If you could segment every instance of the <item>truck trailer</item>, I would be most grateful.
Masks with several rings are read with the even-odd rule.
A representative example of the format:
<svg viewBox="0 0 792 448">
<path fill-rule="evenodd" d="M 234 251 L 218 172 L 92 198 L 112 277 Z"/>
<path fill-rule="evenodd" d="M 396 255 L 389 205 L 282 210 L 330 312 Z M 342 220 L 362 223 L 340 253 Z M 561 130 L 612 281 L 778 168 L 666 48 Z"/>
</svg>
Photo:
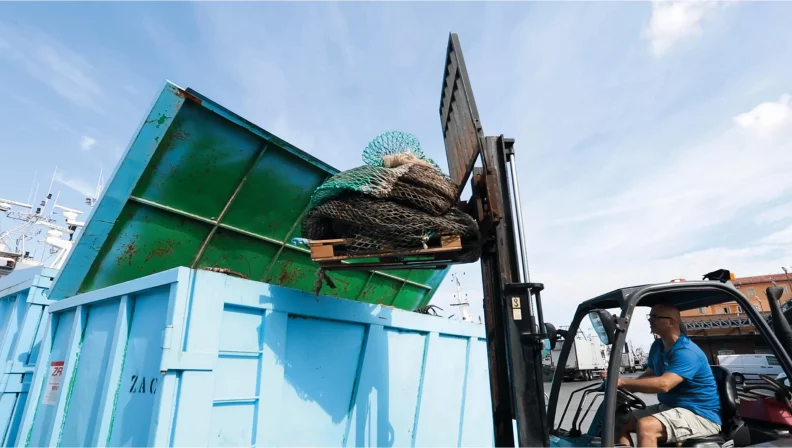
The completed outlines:
<svg viewBox="0 0 792 448">
<path fill-rule="evenodd" d="M 607 366 L 605 358 L 604 348 L 599 341 L 586 337 L 580 330 L 574 340 L 564 371 L 564 380 L 578 380 L 589 381 L 593 379 L 601 377 L 601 373 Z M 558 360 L 563 344 L 563 340 L 559 340 L 552 351 L 552 365 L 558 368 Z"/>
</svg>

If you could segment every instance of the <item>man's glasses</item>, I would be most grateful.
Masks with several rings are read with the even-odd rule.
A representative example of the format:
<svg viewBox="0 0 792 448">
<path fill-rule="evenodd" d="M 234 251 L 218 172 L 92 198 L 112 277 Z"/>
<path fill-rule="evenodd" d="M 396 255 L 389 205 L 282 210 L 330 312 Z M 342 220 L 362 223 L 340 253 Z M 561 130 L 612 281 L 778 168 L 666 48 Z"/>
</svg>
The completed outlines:
<svg viewBox="0 0 792 448">
<path fill-rule="evenodd" d="M 649 321 L 660 319 L 667 319 L 671 320 L 672 319 L 671 317 L 654 315 L 655 314 L 647 314 L 647 316 L 646 316 Z"/>
</svg>

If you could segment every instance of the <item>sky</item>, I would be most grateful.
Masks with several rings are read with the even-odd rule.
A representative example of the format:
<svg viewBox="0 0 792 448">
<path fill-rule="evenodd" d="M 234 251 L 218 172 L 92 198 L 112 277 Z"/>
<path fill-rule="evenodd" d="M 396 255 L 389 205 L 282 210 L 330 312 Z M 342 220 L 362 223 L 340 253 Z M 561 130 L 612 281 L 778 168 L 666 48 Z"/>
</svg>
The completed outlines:
<svg viewBox="0 0 792 448">
<path fill-rule="evenodd" d="M 446 168 L 438 111 L 444 58 L 449 31 L 459 34 L 485 134 L 514 137 L 532 282 L 544 282 L 544 316 L 558 327 L 566 325 L 579 302 L 619 287 L 694 277 L 724 267 L 742 276 L 776 273 L 792 265 L 792 65 L 784 50 L 792 47 L 791 4 L 779 2 L 641 2 L 407 3 L 0 3 L 0 149 L 3 180 L 0 198 L 27 199 L 35 170 L 44 191 L 57 165 L 55 188 L 65 205 L 84 209 L 84 198 L 93 192 L 101 169 L 109 176 L 166 79 L 197 91 L 342 171 L 362 164 L 361 151 L 373 137 L 391 129 L 416 134 L 425 152 Z M 455 267 L 473 312 L 481 315 L 481 267 L 477 263 Z M 448 314 L 456 287 L 449 275 L 433 301 Z M 637 318 L 629 336 L 643 346 L 651 340 L 646 321 Z"/>
</svg>

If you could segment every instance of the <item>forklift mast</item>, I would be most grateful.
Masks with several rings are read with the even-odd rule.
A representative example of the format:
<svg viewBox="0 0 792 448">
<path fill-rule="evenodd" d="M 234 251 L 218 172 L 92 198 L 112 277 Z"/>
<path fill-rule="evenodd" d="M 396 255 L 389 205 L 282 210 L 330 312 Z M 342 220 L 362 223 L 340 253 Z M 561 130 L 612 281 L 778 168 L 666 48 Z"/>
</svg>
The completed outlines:
<svg viewBox="0 0 792 448">
<path fill-rule="evenodd" d="M 449 36 L 439 110 L 450 176 L 459 185 L 461 194 L 464 186 L 470 179 L 472 194 L 469 200 L 460 202 L 460 207 L 476 219 L 482 234 L 481 266 L 483 286 L 483 303 L 488 354 L 493 417 L 496 446 L 515 446 L 512 419 L 516 420 L 519 446 L 549 446 L 549 433 L 544 398 L 541 351 L 545 334 L 540 294 L 544 285 L 530 282 L 521 210 L 513 138 L 485 136 L 474 99 L 458 36 L 452 32 Z M 475 166 L 480 155 L 482 167 Z"/>
</svg>

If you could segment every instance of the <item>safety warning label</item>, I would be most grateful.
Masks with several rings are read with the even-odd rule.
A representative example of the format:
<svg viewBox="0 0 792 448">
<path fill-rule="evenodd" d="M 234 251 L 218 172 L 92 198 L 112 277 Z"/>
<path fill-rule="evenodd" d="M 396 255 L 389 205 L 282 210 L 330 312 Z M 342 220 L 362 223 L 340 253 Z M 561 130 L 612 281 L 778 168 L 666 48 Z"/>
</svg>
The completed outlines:
<svg viewBox="0 0 792 448">
<path fill-rule="evenodd" d="M 64 361 L 55 361 L 50 363 L 50 366 L 48 378 L 44 393 L 44 396 L 42 400 L 42 404 L 47 405 L 55 405 L 57 401 L 58 393 L 61 387 L 64 364 Z"/>
</svg>

